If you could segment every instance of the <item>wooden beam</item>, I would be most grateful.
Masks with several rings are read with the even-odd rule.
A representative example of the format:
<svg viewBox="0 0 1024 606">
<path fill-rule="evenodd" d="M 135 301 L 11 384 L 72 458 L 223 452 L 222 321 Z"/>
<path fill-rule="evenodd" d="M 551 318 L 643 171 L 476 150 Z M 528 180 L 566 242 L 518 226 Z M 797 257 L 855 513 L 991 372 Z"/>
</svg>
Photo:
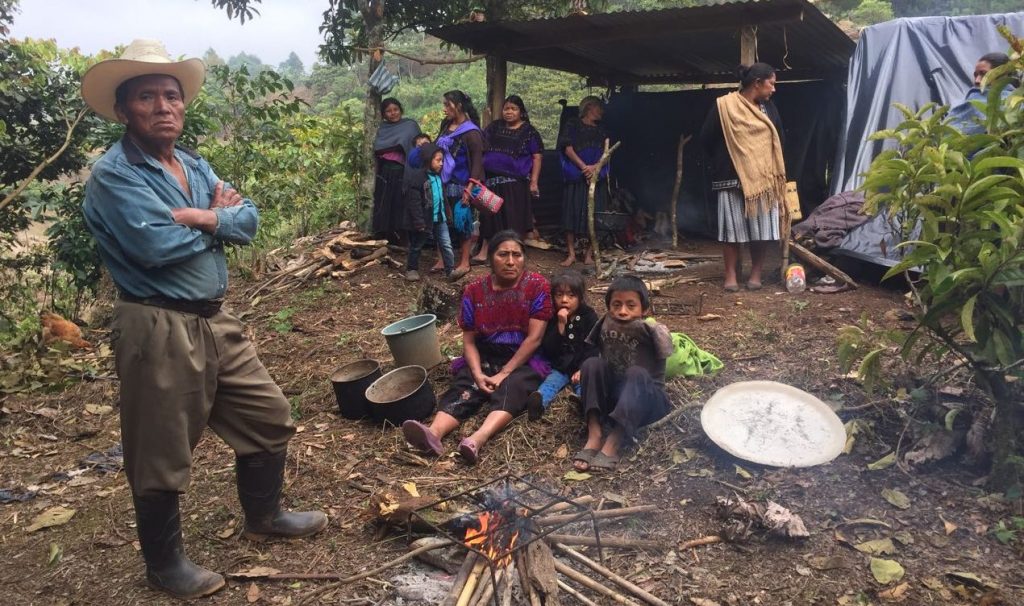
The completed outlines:
<svg viewBox="0 0 1024 606">
<path fill-rule="evenodd" d="M 749 66 L 757 61 L 757 35 L 755 26 L 743 25 L 740 29 L 740 64 Z"/>
<path fill-rule="evenodd" d="M 804 9 L 799 3 L 784 7 L 752 4 L 739 11 L 733 10 L 726 14 L 717 7 L 706 7 L 717 10 L 718 15 L 700 16 L 695 13 L 701 7 L 680 9 L 693 17 L 686 19 L 666 15 L 656 21 L 646 19 L 634 24 L 616 23 L 612 26 L 599 26 L 601 14 L 590 17 L 575 17 L 552 21 L 561 21 L 557 34 L 534 38 L 517 31 L 517 39 L 500 36 L 490 37 L 473 46 L 474 51 L 495 51 L 501 54 L 511 51 L 527 51 L 562 46 L 568 43 L 574 44 L 603 43 L 634 39 L 649 39 L 661 36 L 672 36 L 699 31 L 730 30 L 736 27 L 755 27 L 764 25 L 793 23 L 804 19 Z M 445 29 L 438 29 L 435 34 L 444 35 Z"/>
</svg>

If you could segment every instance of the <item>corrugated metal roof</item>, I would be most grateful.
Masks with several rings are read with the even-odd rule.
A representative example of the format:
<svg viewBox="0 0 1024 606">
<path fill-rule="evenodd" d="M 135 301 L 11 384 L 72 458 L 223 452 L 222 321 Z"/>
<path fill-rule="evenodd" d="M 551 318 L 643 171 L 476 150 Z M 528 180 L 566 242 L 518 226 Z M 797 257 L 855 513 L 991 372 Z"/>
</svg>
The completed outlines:
<svg viewBox="0 0 1024 606">
<path fill-rule="evenodd" d="M 476 53 L 492 54 L 520 64 L 539 66 L 583 75 L 596 82 L 620 84 L 667 83 L 708 83 L 736 81 L 732 71 L 740 61 L 740 27 L 757 27 L 758 59 L 777 67 L 779 80 L 844 79 L 855 42 L 807 0 L 753 0 L 696 7 L 636 12 L 622 12 L 520 21 L 471 22 L 433 30 L 430 34 Z"/>
</svg>

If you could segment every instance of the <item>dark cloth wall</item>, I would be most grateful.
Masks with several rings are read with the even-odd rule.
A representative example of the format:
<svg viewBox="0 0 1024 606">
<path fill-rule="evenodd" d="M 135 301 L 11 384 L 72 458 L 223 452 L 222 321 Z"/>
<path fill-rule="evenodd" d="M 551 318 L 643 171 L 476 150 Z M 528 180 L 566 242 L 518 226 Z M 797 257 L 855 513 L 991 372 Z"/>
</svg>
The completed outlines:
<svg viewBox="0 0 1024 606">
<path fill-rule="evenodd" d="M 707 89 L 663 93 L 625 92 L 615 94 L 609 101 L 603 122 L 615 141 L 621 139 L 622 145 L 612 158 L 612 179 L 635 196 L 639 206 L 652 214 L 668 208 L 676 173 L 676 154 L 680 133 L 693 134 L 684 151 L 683 184 L 679 198 L 678 221 L 681 229 L 688 232 L 709 235 L 717 234 L 717 212 L 698 135 L 707 113 L 718 96 L 727 93 L 730 89 Z M 817 81 L 779 84 L 773 100 L 782 117 L 786 140 L 785 155 L 789 180 L 797 180 L 805 214 L 828 198 L 828 179 L 841 127 L 845 92 L 840 84 Z M 545 224 L 551 206 L 560 204 L 558 155 L 546 153 L 541 182 L 542 196 L 536 213 L 539 223 Z M 569 105 L 562 117 L 575 115 L 575 106 Z"/>
</svg>

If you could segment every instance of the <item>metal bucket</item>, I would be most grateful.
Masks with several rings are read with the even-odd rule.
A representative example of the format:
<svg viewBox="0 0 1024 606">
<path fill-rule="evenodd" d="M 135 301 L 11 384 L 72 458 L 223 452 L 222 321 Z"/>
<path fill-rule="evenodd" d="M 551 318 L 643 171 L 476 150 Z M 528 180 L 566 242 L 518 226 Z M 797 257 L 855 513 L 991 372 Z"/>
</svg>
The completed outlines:
<svg viewBox="0 0 1024 606">
<path fill-rule="evenodd" d="M 373 382 L 366 390 L 365 395 L 368 402 L 372 418 L 376 421 L 387 421 L 396 426 L 407 420 L 421 420 L 432 412 L 436 404 L 436 397 L 427 378 L 427 370 L 421 366 L 405 366 L 391 371 Z"/>
<path fill-rule="evenodd" d="M 403 319 L 387 326 L 380 332 L 385 338 L 397 366 L 419 366 L 429 369 L 445 361 L 445 357 L 441 354 L 436 325 L 437 317 L 433 314 L 424 314 Z"/>
<path fill-rule="evenodd" d="M 340 413 L 343 417 L 350 419 L 360 419 L 370 415 L 370 408 L 366 398 L 366 390 L 371 384 L 383 375 L 378 361 L 369 359 L 362 359 L 345 365 L 335 371 L 330 377 L 334 390 Z"/>
</svg>

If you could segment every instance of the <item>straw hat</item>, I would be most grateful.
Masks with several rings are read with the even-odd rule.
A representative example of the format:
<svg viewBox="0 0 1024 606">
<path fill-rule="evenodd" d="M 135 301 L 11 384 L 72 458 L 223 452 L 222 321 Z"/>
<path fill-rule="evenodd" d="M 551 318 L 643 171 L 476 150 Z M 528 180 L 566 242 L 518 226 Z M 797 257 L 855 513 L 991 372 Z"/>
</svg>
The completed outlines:
<svg viewBox="0 0 1024 606">
<path fill-rule="evenodd" d="M 171 59 L 163 44 L 157 40 L 136 39 L 125 48 L 120 58 L 105 60 L 91 67 L 82 78 L 81 94 L 84 100 L 97 114 L 111 121 L 119 121 L 114 109 L 115 101 L 115 92 L 118 86 L 129 79 L 144 75 L 168 75 L 176 78 L 182 87 L 184 104 L 188 105 L 196 96 L 201 88 L 205 78 L 205 66 L 201 59 L 194 58 L 176 62 Z"/>
</svg>

